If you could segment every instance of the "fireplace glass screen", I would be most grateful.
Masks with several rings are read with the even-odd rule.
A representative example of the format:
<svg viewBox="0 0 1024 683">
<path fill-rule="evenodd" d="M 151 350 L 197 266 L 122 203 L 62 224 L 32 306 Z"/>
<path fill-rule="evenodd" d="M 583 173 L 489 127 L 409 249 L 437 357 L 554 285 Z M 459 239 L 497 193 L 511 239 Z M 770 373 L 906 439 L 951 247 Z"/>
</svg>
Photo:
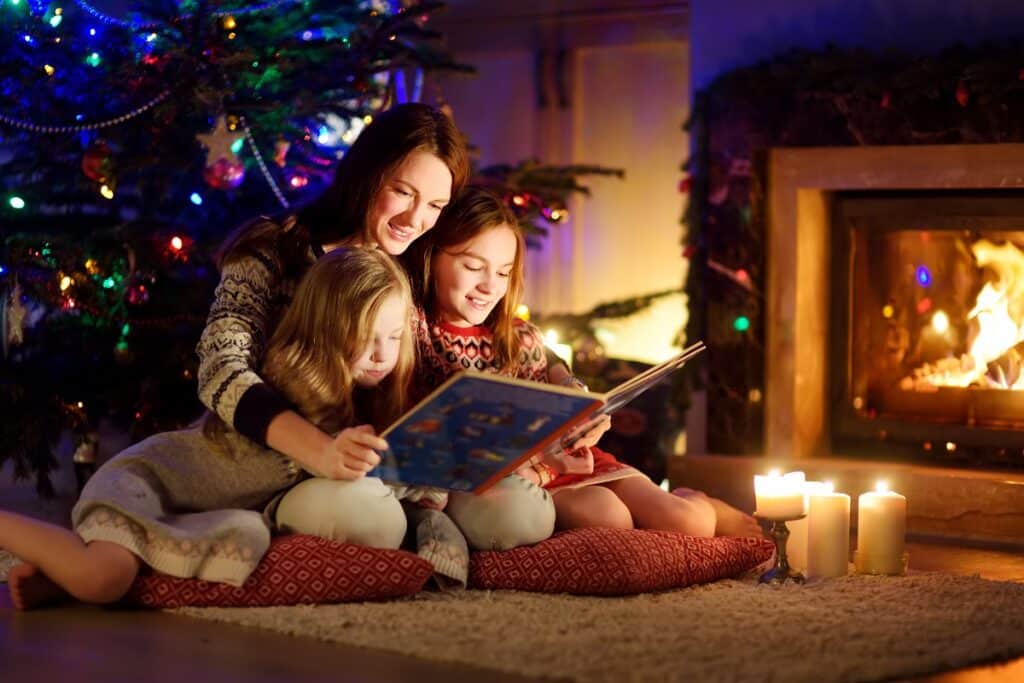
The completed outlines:
<svg viewBox="0 0 1024 683">
<path fill-rule="evenodd" d="M 1024 467 L 1024 197 L 1006 194 L 970 195 L 850 195 L 837 199 L 833 237 L 833 330 L 842 335 L 833 342 L 833 445 L 860 455 L 886 455 L 944 463 Z"/>
</svg>

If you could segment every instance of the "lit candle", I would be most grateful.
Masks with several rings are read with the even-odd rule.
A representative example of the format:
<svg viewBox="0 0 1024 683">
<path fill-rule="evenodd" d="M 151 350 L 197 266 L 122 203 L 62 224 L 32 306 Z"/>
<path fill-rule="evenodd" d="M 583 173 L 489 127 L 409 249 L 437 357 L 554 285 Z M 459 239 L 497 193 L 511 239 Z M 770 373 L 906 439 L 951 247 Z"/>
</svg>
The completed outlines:
<svg viewBox="0 0 1024 683">
<path fill-rule="evenodd" d="M 834 492 L 832 482 L 826 482 L 822 487 L 808 492 L 808 506 L 806 556 L 806 574 L 808 579 L 820 579 L 844 576 L 848 573 L 849 553 L 850 495 Z"/>
<path fill-rule="evenodd" d="M 808 557 L 808 526 L 812 511 L 811 499 L 816 492 L 832 492 L 832 485 L 817 481 L 806 481 L 803 486 L 803 491 L 807 499 L 807 517 L 793 521 L 787 524 L 790 534 L 787 546 L 788 559 L 791 567 L 794 571 L 806 574 Z"/>
<path fill-rule="evenodd" d="M 803 490 L 805 476 L 803 472 L 792 472 L 782 476 L 777 470 L 771 472 L 767 475 L 755 475 L 754 479 L 756 502 L 756 515 L 767 519 L 784 520 L 790 520 L 803 516 L 806 512 L 806 500 Z"/>
<path fill-rule="evenodd" d="M 906 510 L 906 500 L 904 496 L 889 490 L 884 482 L 879 482 L 875 491 L 867 492 L 860 495 L 858 501 L 858 523 L 857 550 L 855 554 L 856 569 L 859 573 L 876 574 L 904 574 L 906 569 L 905 548 Z"/>
</svg>

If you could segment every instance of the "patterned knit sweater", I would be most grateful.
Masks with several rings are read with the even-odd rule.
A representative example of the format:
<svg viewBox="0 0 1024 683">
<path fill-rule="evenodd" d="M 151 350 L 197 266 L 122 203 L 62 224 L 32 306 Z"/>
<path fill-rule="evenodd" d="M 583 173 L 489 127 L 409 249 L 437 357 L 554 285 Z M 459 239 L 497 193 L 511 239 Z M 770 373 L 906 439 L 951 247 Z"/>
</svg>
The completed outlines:
<svg viewBox="0 0 1024 683">
<path fill-rule="evenodd" d="M 494 334 L 487 326 L 459 327 L 440 321 L 428 321 L 422 311 L 417 311 L 416 329 L 419 356 L 418 383 L 422 396 L 437 387 L 455 373 L 464 370 L 496 373 L 534 381 L 547 381 L 548 363 L 541 333 L 535 326 L 516 318 L 514 328 L 519 337 L 521 345 L 515 368 L 509 369 L 501 368 L 494 352 Z"/>
<path fill-rule="evenodd" d="M 265 446 L 267 427 L 275 416 L 291 408 L 289 402 L 262 379 L 257 372 L 270 337 L 295 292 L 298 280 L 283 276 L 278 256 L 268 250 L 234 260 L 223 268 L 206 324 L 196 349 L 199 359 L 198 382 L 199 398 L 205 406 L 242 434 Z M 311 249 L 308 256 L 310 265 L 316 260 Z"/>
</svg>

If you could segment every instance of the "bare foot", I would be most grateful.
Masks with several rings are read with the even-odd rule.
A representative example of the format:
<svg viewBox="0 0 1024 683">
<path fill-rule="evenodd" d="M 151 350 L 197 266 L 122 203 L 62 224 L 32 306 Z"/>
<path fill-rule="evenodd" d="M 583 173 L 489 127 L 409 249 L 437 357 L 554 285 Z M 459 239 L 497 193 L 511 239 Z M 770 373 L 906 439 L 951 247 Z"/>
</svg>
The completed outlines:
<svg viewBox="0 0 1024 683">
<path fill-rule="evenodd" d="M 21 563 L 11 568 L 8 574 L 8 581 L 11 600 L 15 608 L 21 610 L 27 610 L 44 605 L 62 601 L 68 599 L 68 594 L 33 565 L 26 563 Z"/>
<path fill-rule="evenodd" d="M 709 496 L 708 499 L 716 512 L 716 521 L 715 536 L 763 537 L 763 531 L 754 517 L 718 499 Z"/>
</svg>

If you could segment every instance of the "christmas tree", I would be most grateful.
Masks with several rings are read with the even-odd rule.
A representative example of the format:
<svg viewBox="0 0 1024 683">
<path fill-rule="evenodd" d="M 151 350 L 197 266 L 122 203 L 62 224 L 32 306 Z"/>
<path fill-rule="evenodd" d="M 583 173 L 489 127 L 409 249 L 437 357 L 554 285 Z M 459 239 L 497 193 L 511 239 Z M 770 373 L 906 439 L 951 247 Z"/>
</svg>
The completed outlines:
<svg viewBox="0 0 1024 683">
<path fill-rule="evenodd" d="M 35 475 L 40 493 L 49 494 L 54 444 L 69 429 L 76 439 L 76 461 L 95 457 L 98 422 L 106 419 L 135 438 L 188 424 L 201 413 L 195 386 L 197 360 L 194 351 L 217 279 L 211 256 L 228 231 L 249 217 L 286 211 L 320 192 L 329 182 L 333 166 L 374 114 L 399 101 L 420 100 L 431 71 L 473 71 L 439 49 L 428 19 L 441 5 L 372 1 L 269 0 L 263 3 L 146 0 L 116 14 L 78 0 L 68 7 L 42 0 L 0 0 L 0 21 L 9 40 L 0 53 L 0 335 L 4 363 L 0 372 L 0 465 L 12 461 L 16 479 Z M 588 192 L 579 175 L 622 173 L 596 166 L 552 167 L 530 161 L 481 169 L 476 178 L 504 196 L 535 243 L 549 225 L 566 221 L 568 195 Z"/>
<path fill-rule="evenodd" d="M 0 284 L 0 336 L 4 361 L 0 375 L 0 465 L 11 459 L 17 478 L 36 474 L 39 491 L 49 493 L 53 446 L 60 433 L 72 429 L 84 457 L 95 448 L 95 428 L 105 418 L 137 437 L 187 424 L 201 412 L 195 389 L 195 347 L 217 276 L 210 257 L 229 229 L 253 215 L 283 211 L 318 193 L 329 181 L 333 165 L 374 114 L 394 102 L 419 99 L 425 76 L 438 69 L 470 71 L 440 50 L 426 22 L 440 4 L 397 5 L 384 1 L 272 0 L 262 3 L 147 0 L 116 16 L 80 0 L 66 6 L 41 0 L 4 0 L 0 5 L 5 45 L 0 55 Z"/>
</svg>

